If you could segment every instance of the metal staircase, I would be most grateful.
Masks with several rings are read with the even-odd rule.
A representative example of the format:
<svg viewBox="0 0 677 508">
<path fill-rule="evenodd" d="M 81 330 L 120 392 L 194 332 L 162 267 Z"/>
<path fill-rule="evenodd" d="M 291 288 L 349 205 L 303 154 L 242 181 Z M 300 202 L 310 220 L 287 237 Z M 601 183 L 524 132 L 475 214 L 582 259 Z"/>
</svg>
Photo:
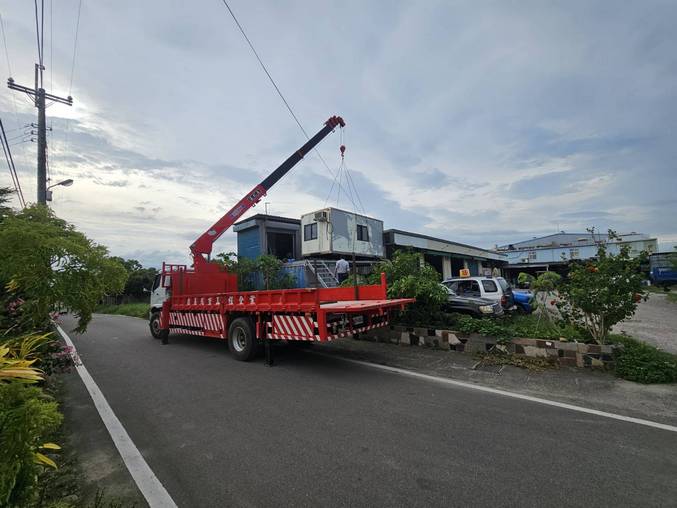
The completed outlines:
<svg viewBox="0 0 677 508">
<path fill-rule="evenodd" d="M 323 260 L 306 260 L 306 266 L 316 277 L 320 287 L 329 288 L 338 286 L 338 282 L 334 275 L 335 262 L 326 262 Z"/>
</svg>

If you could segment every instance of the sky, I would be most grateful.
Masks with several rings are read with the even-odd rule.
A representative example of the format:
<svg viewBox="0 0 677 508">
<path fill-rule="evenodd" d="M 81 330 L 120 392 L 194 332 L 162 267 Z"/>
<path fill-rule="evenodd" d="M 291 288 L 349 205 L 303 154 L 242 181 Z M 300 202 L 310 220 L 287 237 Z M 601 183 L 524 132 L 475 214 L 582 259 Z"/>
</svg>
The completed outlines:
<svg viewBox="0 0 677 508">
<path fill-rule="evenodd" d="M 561 231 L 582 232 L 589 227 L 651 234 L 665 251 L 677 242 L 677 1 L 360 1 L 228 1 L 297 117 L 312 136 L 330 115 L 341 114 L 348 126 L 328 136 L 318 149 L 329 171 L 315 153 L 306 156 L 248 215 L 264 212 L 293 217 L 331 205 L 383 219 L 385 228 L 403 229 L 486 248 Z M 259 65 L 221 0 L 173 1 L 83 0 L 76 47 L 74 41 L 79 0 L 45 0 L 45 83 L 48 93 L 73 96 L 73 107 L 57 104 L 48 107 L 50 182 L 73 178 L 73 186 L 54 188 L 53 211 L 116 255 L 134 258 L 149 266 L 189 260 L 189 244 L 306 140 Z M 5 0 L 0 5 L 7 49 L 0 59 L 0 72 L 31 87 L 37 51 L 33 2 Z M 37 121 L 37 112 L 24 95 L 6 88 L 0 93 L 0 116 L 15 143 L 12 148 L 27 201 L 36 201 L 36 143 L 23 142 L 24 125 Z M 341 193 L 329 192 L 339 167 L 341 141 L 346 145 L 345 161 L 361 199 L 349 196 L 344 178 Z M 236 250 L 235 234 L 229 231 L 216 244 L 213 252 Z M 0 185 L 11 185 L 9 172 L 0 170 Z"/>
</svg>

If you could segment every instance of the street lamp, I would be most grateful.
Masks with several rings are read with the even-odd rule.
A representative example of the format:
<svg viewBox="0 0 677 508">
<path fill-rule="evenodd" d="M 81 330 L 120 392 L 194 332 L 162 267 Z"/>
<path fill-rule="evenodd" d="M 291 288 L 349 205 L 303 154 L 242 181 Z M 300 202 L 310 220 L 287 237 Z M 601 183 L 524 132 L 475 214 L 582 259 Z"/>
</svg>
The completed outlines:
<svg viewBox="0 0 677 508">
<path fill-rule="evenodd" d="M 47 187 L 46 192 L 46 201 L 52 201 L 52 192 L 48 189 L 50 189 L 57 186 L 62 186 L 67 187 L 71 186 L 74 182 L 73 179 L 67 179 L 51 185 Z"/>
</svg>

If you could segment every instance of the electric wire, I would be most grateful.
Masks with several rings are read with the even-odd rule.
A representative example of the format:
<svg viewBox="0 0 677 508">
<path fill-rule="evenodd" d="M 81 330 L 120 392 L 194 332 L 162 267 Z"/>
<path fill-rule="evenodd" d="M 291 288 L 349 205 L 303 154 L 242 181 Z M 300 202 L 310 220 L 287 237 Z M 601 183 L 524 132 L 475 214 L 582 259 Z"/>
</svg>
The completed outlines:
<svg viewBox="0 0 677 508">
<path fill-rule="evenodd" d="M 69 87 L 69 91 L 68 95 L 70 96 L 72 91 L 72 87 L 74 75 L 76 60 L 77 49 L 78 39 L 80 20 L 81 14 L 82 0 L 79 0 L 77 17 L 76 22 L 75 35 L 74 39 L 73 54 L 71 70 Z"/>
<path fill-rule="evenodd" d="M 0 118 L 0 137 L 3 150 L 8 166 L 12 180 L 14 184 L 17 195 L 22 208 L 25 208 L 26 204 L 13 158 L 11 154 L 10 146 L 7 140 L 4 126 Z"/>
<path fill-rule="evenodd" d="M 289 103 L 282 93 L 278 86 L 257 52 L 241 24 L 226 0 L 222 0 L 222 2 L 230 14 L 242 35 L 252 51 L 264 72 L 270 81 L 292 117 L 308 141 L 310 137 L 291 107 Z M 316 147 L 314 151 L 324 166 L 330 174 L 335 180 L 336 177 Z"/>
<path fill-rule="evenodd" d="M 38 54 L 38 61 L 41 66 L 42 64 L 42 57 L 40 39 L 39 17 L 38 10 L 38 5 L 37 0 L 34 0 L 35 12 L 36 35 L 37 46 Z"/>
<path fill-rule="evenodd" d="M 12 72 L 10 60 L 9 56 L 7 43 L 4 23 L 4 19 L 0 13 L 0 27 L 2 30 L 2 36 L 7 64 L 10 77 L 12 76 Z"/>
</svg>

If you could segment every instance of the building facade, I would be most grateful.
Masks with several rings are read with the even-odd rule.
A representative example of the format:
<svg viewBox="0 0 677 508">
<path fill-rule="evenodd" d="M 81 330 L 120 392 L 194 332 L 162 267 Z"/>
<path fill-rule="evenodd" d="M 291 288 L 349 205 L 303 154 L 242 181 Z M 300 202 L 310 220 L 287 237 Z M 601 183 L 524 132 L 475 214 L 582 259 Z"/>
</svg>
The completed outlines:
<svg viewBox="0 0 677 508">
<path fill-rule="evenodd" d="M 480 248 L 416 233 L 393 229 L 389 229 L 384 232 L 384 241 L 386 257 L 391 258 L 394 252 L 401 249 L 410 249 L 423 254 L 425 260 L 439 272 L 444 279 L 459 276 L 461 269 L 469 269 L 472 276 L 484 275 L 491 275 L 496 269 L 500 271 L 507 263 L 507 259 L 504 254 Z"/>
<path fill-rule="evenodd" d="M 497 247 L 497 251 L 506 256 L 508 263 L 506 270 L 510 278 L 514 280 L 521 271 L 535 275 L 544 271 L 552 271 L 565 272 L 570 260 L 584 260 L 596 257 L 599 243 L 604 243 L 611 254 L 618 254 L 622 245 L 629 245 L 631 255 L 635 256 L 644 251 L 651 253 L 657 251 L 657 239 L 644 234 L 634 232 L 611 239 L 607 234 L 592 233 L 568 233 L 562 232 L 516 243 Z"/>
<path fill-rule="evenodd" d="M 233 224 L 233 230 L 237 235 L 237 254 L 242 257 L 252 259 L 264 254 L 269 254 L 285 260 L 301 258 L 301 220 L 284 217 L 258 214 Z"/>
</svg>

